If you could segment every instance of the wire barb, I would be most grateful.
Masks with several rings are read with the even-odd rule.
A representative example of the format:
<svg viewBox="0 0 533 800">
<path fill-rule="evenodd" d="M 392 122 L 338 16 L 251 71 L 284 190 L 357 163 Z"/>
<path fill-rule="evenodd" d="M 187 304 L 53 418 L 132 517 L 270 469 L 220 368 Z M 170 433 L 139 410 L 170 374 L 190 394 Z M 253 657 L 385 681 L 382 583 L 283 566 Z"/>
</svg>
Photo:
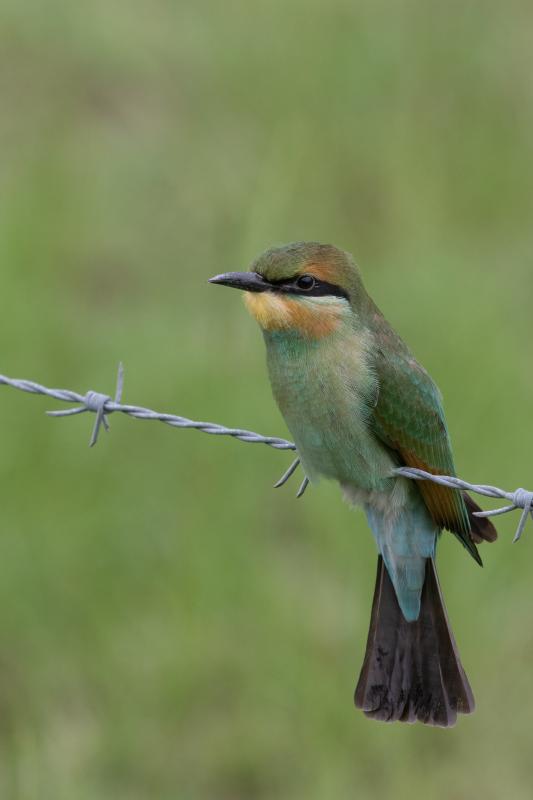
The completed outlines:
<svg viewBox="0 0 533 800">
<path fill-rule="evenodd" d="M 292 463 L 286 471 L 279 480 L 275 483 L 273 488 L 279 488 L 283 486 L 293 474 L 300 464 L 300 458 L 298 458 L 292 462 Z"/>
<path fill-rule="evenodd" d="M 97 442 L 99 433 L 102 426 L 107 433 L 110 428 L 107 415 L 118 409 L 108 407 L 108 404 L 112 402 L 111 396 L 90 390 L 86 394 L 82 401 L 82 406 L 75 408 L 64 410 L 58 410 L 45 412 L 50 416 L 55 417 L 64 417 L 82 413 L 89 411 L 95 413 L 96 417 L 90 441 L 88 446 L 93 447 Z M 118 368 L 114 405 L 119 405 L 122 398 L 124 382 L 124 368 L 121 361 Z"/>
<path fill-rule="evenodd" d="M 309 477 L 305 476 L 296 495 L 297 499 L 301 498 L 305 492 L 309 483 Z"/>
<path fill-rule="evenodd" d="M 533 518 L 533 492 L 520 488 L 512 493 L 490 485 L 478 484 L 472 484 L 453 476 L 436 475 L 417 468 L 402 467 L 394 470 L 394 474 L 414 480 L 429 480 L 437 484 L 451 488 L 471 491 L 484 496 L 505 499 L 509 500 L 511 504 L 494 510 L 474 512 L 474 516 L 483 518 L 502 515 L 518 509 L 523 509 L 512 543 L 519 541 L 523 532 L 529 515 Z"/>
</svg>

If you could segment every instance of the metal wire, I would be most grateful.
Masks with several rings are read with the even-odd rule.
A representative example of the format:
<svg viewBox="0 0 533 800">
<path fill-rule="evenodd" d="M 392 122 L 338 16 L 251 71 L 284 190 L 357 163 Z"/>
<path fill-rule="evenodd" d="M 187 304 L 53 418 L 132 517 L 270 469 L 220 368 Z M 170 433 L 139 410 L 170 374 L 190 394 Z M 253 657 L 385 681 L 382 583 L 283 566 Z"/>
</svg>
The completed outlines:
<svg viewBox="0 0 533 800">
<path fill-rule="evenodd" d="M 124 370 L 121 363 L 118 370 L 117 383 L 114 399 L 109 395 L 89 390 L 85 395 L 70 390 L 49 388 L 32 381 L 10 378 L 0 373 L 0 384 L 29 393 L 47 396 L 60 401 L 74 404 L 73 408 L 46 412 L 49 416 L 64 417 L 89 412 L 95 413 L 96 417 L 89 443 L 91 447 L 96 444 L 101 429 L 109 430 L 108 416 L 112 413 L 122 413 L 140 420 L 155 420 L 176 428 L 199 430 L 208 434 L 232 437 L 244 442 L 264 444 L 279 450 L 296 451 L 296 444 L 278 437 L 264 436 L 250 430 L 230 428 L 211 422 L 196 421 L 177 415 L 158 412 L 141 406 L 121 404 L 124 382 Z M 394 470 L 394 474 L 413 480 L 427 480 L 454 489 L 467 490 L 484 496 L 505 499 L 510 503 L 499 509 L 476 512 L 474 516 L 487 517 L 505 514 L 518 509 L 523 509 L 513 541 L 518 541 L 522 534 L 529 515 L 533 518 L 533 492 L 522 488 L 509 492 L 493 486 L 481 484 L 473 484 L 452 476 L 435 475 L 416 468 L 402 467 Z M 301 463 L 298 457 L 275 484 L 275 488 L 283 486 L 290 478 Z M 296 496 L 301 498 L 309 483 L 309 479 L 305 476 Z"/>
<path fill-rule="evenodd" d="M 249 430 L 229 428 L 210 422 L 194 421 L 181 416 L 158 412 L 144 407 L 133 405 L 125 405 L 121 403 L 124 379 L 123 365 L 120 363 L 117 380 L 117 387 L 114 400 L 108 395 L 89 390 L 85 395 L 69 390 L 49 388 L 35 382 L 22 379 L 16 379 L 0 374 L 0 384 L 32 394 L 44 395 L 63 402 L 76 404 L 75 408 L 46 412 L 50 416 L 59 417 L 70 416 L 91 411 L 97 415 L 89 446 L 95 446 L 102 425 L 107 432 L 109 428 L 107 416 L 112 413 L 122 413 L 137 419 L 159 421 L 173 427 L 199 430 L 209 434 L 230 436 L 245 442 L 264 444 L 279 450 L 296 450 L 294 443 L 278 437 L 263 436 Z"/>
<path fill-rule="evenodd" d="M 488 511 L 473 512 L 476 517 L 487 517 L 498 516 L 519 509 L 523 509 L 513 541 L 517 542 L 522 534 L 529 514 L 533 519 L 533 492 L 520 488 L 511 493 L 497 487 L 483 484 L 473 484 L 452 476 L 435 475 L 419 469 L 403 467 L 395 470 L 395 474 L 414 480 L 429 480 L 437 484 L 456 489 L 466 490 L 489 497 L 507 499 L 511 504 L 500 508 Z"/>
</svg>

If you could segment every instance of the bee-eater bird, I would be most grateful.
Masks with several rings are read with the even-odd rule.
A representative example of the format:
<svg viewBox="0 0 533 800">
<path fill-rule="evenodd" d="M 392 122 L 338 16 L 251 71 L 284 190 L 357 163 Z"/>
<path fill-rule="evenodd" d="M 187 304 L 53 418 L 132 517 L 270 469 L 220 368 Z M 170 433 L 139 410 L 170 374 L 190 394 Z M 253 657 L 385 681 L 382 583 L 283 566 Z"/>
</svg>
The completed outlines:
<svg viewBox="0 0 533 800">
<path fill-rule="evenodd" d="M 290 430 L 307 477 L 314 483 L 321 477 L 338 481 L 347 500 L 364 508 L 379 551 L 376 584 L 365 658 L 355 693 L 355 703 L 367 716 L 384 721 L 420 722 L 441 727 L 453 726 L 459 713 L 472 713 L 475 703 L 446 614 L 435 567 L 436 543 L 443 528 L 452 532 L 480 565 L 476 542 L 496 540 L 496 531 L 489 521 L 472 515 L 479 508 L 467 494 L 428 481 L 416 482 L 394 475 L 393 470 L 403 464 L 438 474 L 455 475 L 451 446 L 438 388 L 367 294 L 352 256 L 333 246 L 310 242 L 272 248 L 256 259 L 248 272 L 232 272 L 211 278 L 211 282 L 244 290 L 247 307 L 262 329 L 267 351 L 267 363 L 274 396 Z"/>
</svg>

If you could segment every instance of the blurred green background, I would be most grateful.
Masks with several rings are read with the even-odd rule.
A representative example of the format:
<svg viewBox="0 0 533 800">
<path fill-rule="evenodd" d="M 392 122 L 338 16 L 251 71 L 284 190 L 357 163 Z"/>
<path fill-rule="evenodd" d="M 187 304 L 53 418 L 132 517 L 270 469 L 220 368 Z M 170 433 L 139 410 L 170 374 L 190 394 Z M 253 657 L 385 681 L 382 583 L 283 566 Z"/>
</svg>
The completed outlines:
<svg viewBox="0 0 533 800">
<path fill-rule="evenodd" d="M 354 252 L 371 293 L 443 390 L 460 475 L 510 488 L 533 485 L 530 436 L 533 261 L 533 60 L 531 3 L 521 2 L 241 1 L 227 2 L 0 0 L 0 328 L 1 372 L 71 389 L 113 391 L 117 362 L 127 366 L 125 401 L 281 436 L 288 435 L 269 393 L 261 336 L 236 295 L 206 285 L 212 273 L 243 268 L 267 246 L 304 238 L 332 242 Z M 112 433 L 89 452 L 91 421 L 87 415 L 57 422 L 42 416 L 54 403 L 6 389 L 0 390 L 0 798 L 8 800 L 218 800 L 368 798 L 531 798 L 533 778 L 530 731 L 533 708 L 533 529 L 511 548 L 516 516 L 501 520 L 499 544 L 483 547 L 483 572 L 447 534 L 439 552 L 441 580 L 464 662 L 475 691 L 479 710 L 450 731 L 373 723 L 352 707 L 352 694 L 364 652 L 375 571 L 375 548 L 362 514 L 345 507 L 335 486 L 321 485 L 296 502 L 297 481 L 275 493 L 271 486 L 290 462 L 289 454 L 124 418 L 112 418 Z"/>
</svg>

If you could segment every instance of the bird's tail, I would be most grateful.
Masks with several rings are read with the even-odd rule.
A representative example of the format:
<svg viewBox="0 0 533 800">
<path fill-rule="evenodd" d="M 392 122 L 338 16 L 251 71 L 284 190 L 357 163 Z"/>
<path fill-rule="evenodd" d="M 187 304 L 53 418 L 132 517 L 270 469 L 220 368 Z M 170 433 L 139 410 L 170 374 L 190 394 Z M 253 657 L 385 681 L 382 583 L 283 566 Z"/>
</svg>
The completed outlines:
<svg viewBox="0 0 533 800">
<path fill-rule="evenodd" d="M 383 721 L 421 722 L 432 726 L 449 727 L 455 724 L 458 713 L 471 713 L 475 707 L 473 695 L 462 665 L 448 621 L 433 560 L 427 559 L 419 619 L 407 623 L 401 612 L 392 583 L 381 556 L 379 556 L 375 591 L 366 654 L 355 694 L 355 704 L 369 717 Z"/>
</svg>

